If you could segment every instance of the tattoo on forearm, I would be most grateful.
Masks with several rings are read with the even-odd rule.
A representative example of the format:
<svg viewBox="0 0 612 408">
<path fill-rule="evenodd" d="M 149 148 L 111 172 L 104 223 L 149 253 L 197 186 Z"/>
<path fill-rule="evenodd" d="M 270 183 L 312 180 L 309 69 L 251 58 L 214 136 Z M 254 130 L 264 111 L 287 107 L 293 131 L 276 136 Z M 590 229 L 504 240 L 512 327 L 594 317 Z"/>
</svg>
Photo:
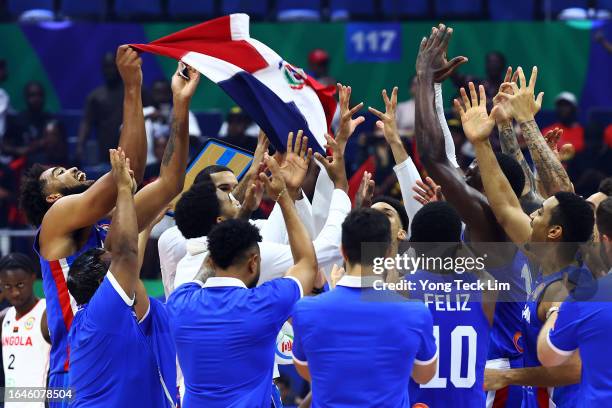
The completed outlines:
<svg viewBox="0 0 612 408">
<path fill-rule="evenodd" d="M 511 123 L 507 123 L 498 127 L 502 152 L 511 156 L 517 160 L 521 167 L 525 176 L 525 185 L 530 193 L 536 193 L 536 188 L 535 177 L 522 152 L 519 145 Z"/>
<path fill-rule="evenodd" d="M 545 140 L 542 136 L 534 119 L 520 124 L 521 129 L 533 159 L 540 179 L 547 193 L 551 195 L 559 191 L 572 191 L 571 183 L 567 174 L 561 163 L 554 153 L 548 146 Z"/>
<path fill-rule="evenodd" d="M 164 154 L 162 160 L 162 166 L 167 166 L 170 161 L 174 155 L 175 151 L 175 143 L 177 136 L 181 131 L 181 126 L 178 120 L 174 119 L 173 118 L 172 125 L 170 134 L 170 138 L 165 149 Z"/>
</svg>

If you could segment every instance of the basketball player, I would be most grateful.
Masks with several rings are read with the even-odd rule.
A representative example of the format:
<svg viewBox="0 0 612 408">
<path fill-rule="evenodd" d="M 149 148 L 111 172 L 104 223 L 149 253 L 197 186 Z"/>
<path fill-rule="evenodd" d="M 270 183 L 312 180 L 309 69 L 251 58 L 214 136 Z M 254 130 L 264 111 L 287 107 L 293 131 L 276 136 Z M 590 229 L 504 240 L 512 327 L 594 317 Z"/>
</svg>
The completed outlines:
<svg viewBox="0 0 612 408">
<path fill-rule="evenodd" d="M 391 224 L 382 212 L 369 208 L 353 210 L 342 223 L 342 252 L 347 269 L 345 275 L 338 281 L 335 289 L 318 296 L 305 298 L 297 303 L 293 313 L 294 338 L 293 351 L 295 366 L 301 376 L 312 383 L 312 404 L 316 407 L 408 407 L 411 399 L 406 384 L 411 376 L 419 383 L 426 383 L 434 376 L 437 360 L 437 354 L 430 312 L 421 302 L 411 302 L 391 291 L 375 290 L 372 267 L 375 258 L 391 255 Z M 366 252 L 362 248 L 363 242 L 377 242 L 377 247 Z"/>
<path fill-rule="evenodd" d="M 37 298 L 33 291 L 33 285 L 36 279 L 36 274 L 33 263 L 26 255 L 18 253 L 12 253 L 0 259 L 0 285 L 7 299 L 12 306 L 6 311 L 1 325 L 2 341 L 2 351 L 5 379 L 5 387 L 35 387 L 44 388 L 47 384 L 47 375 L 49 367 L 50 339 L 45 312 L 45 300 Z M 29 402 L 25 403 L 5 402 L 4 407 L 13 407 L 44 408 L 44 402 Z M 5 391 L 5 398 L 10 395 Z"/>
<path fill-rule="evenodd" d="M 70 360 L 69 384 L 74 390 L 74 399 L 70 407 L 116 407 L 134 404 L 145 407 L 158 408 L 174 407 L 176 403 L 175 383 L 176 379 L 176 351 L 169 332 L 168 319 L 164 305 L 156 299 L 149 298 L 139 277 L 140 267 L 136 206 L 133 194 L 134 181 L 130 173 L 129 162 L 119 150 L 111 150 L 112 177 L 116 183 L 118 192 L 110 239 L 113 248 L 111 252 L 101 249 L 92 249 L 77 258 L 70 268 L 67 281 L 67 286 L 79 307 L 69 334 Z"/>
<path fill-rule="evenodd" d="M 489 141 L 489 135 L 495 123 L 495 107 L 490 117 L 487 112 L 484 86 L 480 86 L 478 97 L 474 85 L 469 83 L 470 96 L 462 89 L 463 106 L 455 99 L 455 105 L 460 113 L 464 131 L 468 139 L 474 145 L 483 183 L 492 211 L 507 234 L 517 245 L 530 244 L 525 247 L 529 258 L 540 267 L 522 314 L 524 343 L 524 368 L 489 372 L 487 381 L 496 382 L 495 388 L 505 384 L 523 385 L 523 407 L 549 406 L 550 400 L 554 406 L 563 407 L 576 406 L 577 386 L 566 385 L 579 383 L 581 365 L 577 354 L 562 366 L 547 368 L 541 367 L 537 357 L 537 338 L 543 324 L 554 310 L 554 303 L 564 300 L 572 287 L 564 281 L 574 284 L 584 277 L 592 277 L 591 272 L 577 264 L 576 257 L 579 244 L 586 242 L 592 236 L 594 221 L 593 209 L 583 198 L 568 192 L 559 192 L 546 199 L 540 209 L 528 216 L 523 212 L 520 203 L 500 169 Z M 539 103 L 533 94 L 538 70 L 534 67 L 528 84 L 522 69 L 517 69 L 521 88 L 515 83 L 511 84 L 513 94 L 505 93 L 503 107 L 525 131 L 540 133 L 533 116 Z M 550 150 L 546 145 L 544 139 L 540 137 L 540 151 Z M 553 164 L 559 172 L 565 171 L 557 158 Z M 551 177 L 546 172 L 540 177 Z"/>
<path fill-rule="evenodd" d="M 485 272 L 476 270 L 459 273 L 454 270 L 419 270 L 407 273 L 403 277 L 408 281 L 414 283 L 414 290 L 409 291 L 409 297 L 424 301 L 429 308 L 433 318 L 434 331 L 439 351 L 436 375 L 428 383 L 420 385 L 411 380 L 410 395 L 411 406 L 439 407 L 446 406 L 452 401 L 452 407 L 485 407 L 485 395 L 483 391 L 484 373 L 489 345 L 489 339 L 495 308 L 496 292 L 491 290 L 472 290 L 458 289 L 455 284 L 456 280 L 472 284 L 484 283 L 487 279 Z M 475 257 L 465 249 L 459 249 L 456 243 L 460 242 L 461 228 L 461 220 L 456 210 L 446 202 L 433 202 L 425 205 L 417 212 L 411 226 L 411 239 L 417 254 L 446 259 L 450 257 L 457 259 L 461 257 Z M 437 288 L 424 290 L 422 286 L 424 282 L 435 284 Z"/>
<path fill-rule="evenodd" d="M 116 186 L 109 172 L 95 182 L 86 178 L 86 174 L 76 168 L 53 167 L 48 169 L 36 164 L 27 172 L 22 182 L 20 204 L 30 223 L 39 228 L 35 244 L 35 250 L 39 256 L 47 305 L 47 316 L 52 345 L 51 349 L 49 383 L 50 388 L 68 388 L 68 351 L 67 335 L 73 319 L 75 306 L 66 287 L 66 276 L 69 268 L 76 257 L 87 249 L 102 247 L 106 236 L 106 222 L 101 222 L 113 209 L 116 199 Z M 142 181 L 146 157 L 146 140 L 142 110 L 141 91 L 142 76 L 141 67 L 142 62 L 137 52 L 125 45 L 117 49 L 116 63 L 124 85 L 123 125 L 119 145 L 131 160 L 136 180 Z M 53 402 L 50 408 L 59 408 L 68 406 Z"/>
<path fill-rule="evenodd" d="M 464 176 L 448 159 L 442 130 L 434 108 L 435 95 L 434 84 L 443 82 L 466 57 L 457 57 L 447 63 L 445 57 L 452 30 L 441 25 L 429 38 L 423 40 L 417 59 L 416 135 L 421 161 L 430 176 L 440 184 L 447 200 L 458 212 L 466 225 L 462 240 L 473 243 L 507 242 L 508 238 L 492 213 L 487 198 L 483 193 L 478 164 L 475 160 Z M 512 245 L 496 245 L 493 251 L 488 251 L 487 266 L 494 269 L 489 271 L 497 280 L 510 283 L 513 289 L 496 307 L 488 359 L 492 365 L 506 368 L 522 366 L 522 349 L 520 345 L 521 331 L 521 312 L 527 296 L 527 288 L 530 282 L 526 257 Z M 524 174 L 519 164 L 513 158 L 499 153 L 498 160 L 503 172 L 510 182 L 516 197 L 522 193 L 525 182 Z M 511 387 L 488 397 L 488 406 L 519 408 L 521 404 L 522 394 L 520 387 Z M 473 246 L 478 250 L 483 244 Z"/>
</svg>

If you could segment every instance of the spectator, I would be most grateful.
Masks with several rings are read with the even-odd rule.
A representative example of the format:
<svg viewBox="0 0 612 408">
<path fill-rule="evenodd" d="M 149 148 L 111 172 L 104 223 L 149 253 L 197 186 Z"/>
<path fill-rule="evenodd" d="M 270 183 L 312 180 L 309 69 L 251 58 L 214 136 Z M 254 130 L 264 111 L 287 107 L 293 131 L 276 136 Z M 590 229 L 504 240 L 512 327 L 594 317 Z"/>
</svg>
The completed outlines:
<svg viewBox="0 0 612 408">
<path fill-rule="evenodd" d="M 113 53 L 109 52 L 103 55 L 102 70 L 105 84 L 91 91 L 87 98 L 83 118 L 79 129 L 77 151 L 77 159 L 82 163 L 85 156 L 85 143 L 92 130 L 95 132 L 98 146 L 98 157 L 94 160 L 96 163 L 108 156 L 108 150 L 117 146 L 119 138 L 119 132 L 122 121 L 123 91 L 123 85 L 115 63 L 115 57 Z"/>
<path fill-rule="evenodd" d="M 415 113 L 415 102 L 414 97 L 416 90 L 417 83 L 416 80 L 416 76 L 413 76 L 410 85 L 410 93 L 411 99 L 405 101 L 398 104 L 396 110 L 396 117 L 398 130 L 401 136 L 406 136 L 411 137 L 414 135 Z"/>
<path fill-rule="evenodd" d="M 329 67 L 330 61 L 329 54 L 325 50 L 321 49 L 314 49 L 309 53 L 308 58 L 308 74 L 324 85 L 332 86 L 336 86 L 336 80 L 329 75 Z"/>
<path fill-rule="evenodd" d="M 220 137 L 226 142 L 243 148 L 253 152 L 257 145 L 257 139 L 250 136 L 247 132 L 252 123 L 252 121 L 246 113 L 239 107 L 237 106 L 231 108 L 227 116 L 225 129 L 220 130 Z M 225 135 L 221 132 L 224 130 L 226 131 Z"/>
<path fill-rule="evenodd" d="M 31 81 L 24 88 L 24 93 L 26 104 L 26 109 L 16 115 L 9 115 L 7 118 L 7 127 L 5 136 L 3 142 L 3 149 L 4 153 L 15 158 L 19 156 L 32 155 L 40 151 L 44 148 L 44 130 L 46 125 L 52 118 L 51 114 L 45 111 L 45 91 L 43 87 L 39 82 Z"/>
<path fill-rule="evenodd" d="M 558 121 L 544 129 L 541 133 L 544 135 L 549 131 L 555 128 L 559 128 L 563 130 L 563 134 L 558 142 L 559 150 L 565 144 L 569 143 L 573 145 L 577 154 L 585 149 L 584 131 L 583 127 L 577 122 L 577 100 L 574 94 L 569 92 L 562 92 L 555 98 L 556 110 Z"/>
<path fill-rule="evenodd" d="M 156 139 L 161 138 L 167 140 L 170 136 L 172 113 L 172 92 L 170 83 L 165 80 L 159 80 L 154 82 L 152 86 L 151 99 L 152 104 L 144 108 L 145 126 L 147 137 L 148 148 L 147 157 L 147 165 L 159 163 L 162 159 L 156 160 L 156 154 L 154 150 L 156 145 Z M 193 112 L 189 111 L 189 128 L 190 144 L 195 146 L 199 145 L 201 135 L 201 131 L 197 120 Z M 163 156 L 163 147 L 161 150 Z"/>
<path fill-rule="evenodd" d="M 474 82 L 475 85 L 480 84 L 484 86 L 487 97 L 487 105 L 492 107 L 492 99 L 498 92 L 500 86 L 503 82 L 504 76 L 507 66 L 506 57 L 500 52 L 495 51 L 487 53 L 485 62 L 486 78 L 482 79 L 472 75 L 466 75 L 455 73 L 450 77 L 457 88 L 464 87 L 467 89 L 469 82 Z"/>
<path fill-rule="evenodd" d="M 67 147 L 66 133 L 65 128 L 62 123 L 57 120 L 52 120 L 46 123 L 43 134 L 42 142 L 42 149 L 34 155 L 30 155 L 28 158 L 28 164 L 39 163 L 43 163 L 49 165 L 54 165 L 67 166 L 69 162 Z"/>
<path fill-rule="evenodd" d="M 12 220 L 10 219 L 15 215 L 13 214 L 16 210 L 16 199 L 15 192 L 17 188 L 15 181 L 15 177 L 14 173 L 10 167 L 4 163 L 0 163 L 0 228 L 4 228 L 8 227 Z"/>
<path fill-rule="evenodd" d="M 611 124 L 607 126 L 604 131 L 604 142 L 607 147 L 612 148 L 612 124 Z"/>
<path fill-rule="evenodd" d="M 169 138 L 162 136 L 153 139 L 153 144 L 152 148 L 153 152 L 153 156 L 154 162 L 146 164 L 143 182 L 144 185 L 148 184 L 158 178 L 160 170 L 160 166 L 167 143 L 168 139 Z"/>
</svg>

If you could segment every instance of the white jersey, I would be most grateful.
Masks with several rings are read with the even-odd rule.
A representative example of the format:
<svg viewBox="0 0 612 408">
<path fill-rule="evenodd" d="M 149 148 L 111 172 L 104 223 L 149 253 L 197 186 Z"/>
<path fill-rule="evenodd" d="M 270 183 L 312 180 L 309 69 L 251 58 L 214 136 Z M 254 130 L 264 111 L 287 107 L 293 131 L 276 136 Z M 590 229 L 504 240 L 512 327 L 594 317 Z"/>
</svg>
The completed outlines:
<svg viewBox="0 0 612 408">
<path fill-rule="evenodd" d="M 46 387 L 49 364 L 50 346 L 44 338 L 41 331 L 41 320 L 46 307 L 45 299 L 40 299 L 34 307 L 25 315 L 17 320 L 15 307 L 10 307 L 5 316 L 2 326 L 2 353 L 6 387 Z M 29 402 L 5 403 L 5 407 L 35 408 L 44 407 L 44 402 Z"/>
</svg>

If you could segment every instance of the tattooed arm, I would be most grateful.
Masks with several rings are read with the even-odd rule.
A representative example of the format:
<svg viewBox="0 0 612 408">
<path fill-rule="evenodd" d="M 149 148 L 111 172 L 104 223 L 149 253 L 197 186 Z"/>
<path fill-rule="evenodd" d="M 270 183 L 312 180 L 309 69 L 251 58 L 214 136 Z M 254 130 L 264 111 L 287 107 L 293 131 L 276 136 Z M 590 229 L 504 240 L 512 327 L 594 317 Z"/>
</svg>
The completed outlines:
<svg viewBox="0 0 612 408">
<path fill-rule="evenodd" d="M 540 110 L 543 96 L 542 91 L 535 99 L 535 85 L 537 78 L 537 67 L 534 67 L 528 84 L 523 70 L 519 67 L 517 72 L 520 83 L 520 87 L 514 82 L 502 84 L 502 88 L 509 88 L 508 92 L 500 91 L 496 97 L 503 108 L 510 115 L 519 123 L 523 135 L 535 165 L 539 178 L 544 188 L 544 195 L 549 196 L 559 191 L 573 191 L 573 187 L 565 170 L 555 153 L 549 148 L 534 119 L 534 115 Z"/>
<path fill-rule="evenodd" d="M 542 193 L 548 197 L 560 191 L 566 191 L 573 192 L 573 187 L 566 171 L 556 155 L 548 146 L 541 134 L 538 126 L 534 119 L 532 118 L 519 122 L 522 132 L 532 157 L 543 189 Z"/>
<path fill-rule="evenodd" d="M 183 187 L 188 157 L 189 140 L 188 129 L 188 121 L 189 103 L 199 81 L 199 72 L 189 67 L 189 81 L 178 75 L 178 68 L 172 80 L 172 86 L 174 103 L 172 123 L 170 136 L 162 159 L 159 178 L 141 189 L 134 198 L 139 231 L 144 230 L 172 200 L 181 192 Z M 104 244 L 111 243 L 112 225 Z"/>
<path fill-rule="evenodd" d="M 525 176 L 525 186 L 520 201 L 525 206 L 531 207 L 539 205 L 543 202 L 543 198 L 538 193 L 535 177 L 524 156 L 521 150 L 515 135 L 511 121 L 498 124 L 498 129 L 501 147 L 502 152 L 511 156 L 520 164 Z"/>
</svg>

